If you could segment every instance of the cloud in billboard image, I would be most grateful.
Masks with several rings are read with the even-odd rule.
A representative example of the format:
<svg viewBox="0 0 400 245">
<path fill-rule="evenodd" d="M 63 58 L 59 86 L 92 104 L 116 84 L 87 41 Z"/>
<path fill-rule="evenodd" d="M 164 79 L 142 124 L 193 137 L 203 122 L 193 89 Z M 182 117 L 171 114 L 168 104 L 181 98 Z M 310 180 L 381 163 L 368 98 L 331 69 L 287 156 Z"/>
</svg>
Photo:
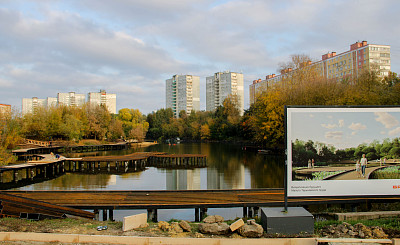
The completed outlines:
<svg viewBox="0 0 400 245">
<path fill-rule="evenodd" d="M 396 195 L 400 195 L 400 107 L 286 107 L 287 151 L 287 166 L 288 196 L 323 196 Z"/>
</svg>

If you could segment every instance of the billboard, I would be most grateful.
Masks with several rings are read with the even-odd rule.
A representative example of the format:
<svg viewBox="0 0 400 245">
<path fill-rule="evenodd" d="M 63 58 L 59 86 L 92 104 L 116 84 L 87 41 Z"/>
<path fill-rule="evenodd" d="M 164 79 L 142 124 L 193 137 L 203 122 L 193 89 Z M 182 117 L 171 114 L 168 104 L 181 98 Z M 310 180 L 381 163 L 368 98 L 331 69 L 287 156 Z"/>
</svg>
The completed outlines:
<svg viewBox="0 0 400 245">
<path fill-rule="evenodd" d="M 314 196 L 355 196 L 366 195 L 370 196 L 389 195 L 400 195 L 400 107 L 296 107 L 287 106 L 286 112 L 287 176 L 287 197 Z"/>
</svg>

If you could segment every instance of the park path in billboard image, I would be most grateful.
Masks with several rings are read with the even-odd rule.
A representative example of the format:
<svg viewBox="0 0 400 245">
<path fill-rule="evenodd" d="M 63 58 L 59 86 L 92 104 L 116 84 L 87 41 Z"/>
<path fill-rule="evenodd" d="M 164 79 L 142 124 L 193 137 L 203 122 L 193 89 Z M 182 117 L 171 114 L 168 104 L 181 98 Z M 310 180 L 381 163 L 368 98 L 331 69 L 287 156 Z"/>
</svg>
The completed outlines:
<svg viewBox="0 0 400 245">
<path fill-rule="evenodd" d="M 334 175 L 331 175 L 327 177 L 322 179 L 323 180 L 363 180 L 368 179 L 370 175 L 373 171 L 387 167 L 388 166 L 370 166 L 366 168 L 364 178 L 361 173 L 356 171 L 354 166 L 350 166 L 334 167 L 328 166 L 326 167 L 320 167 L 301 169 L 295 170 L 296 174 L 305 175 L 312 175 L 312 173 L 321 172 L 341 172 Z"/>
</svg>

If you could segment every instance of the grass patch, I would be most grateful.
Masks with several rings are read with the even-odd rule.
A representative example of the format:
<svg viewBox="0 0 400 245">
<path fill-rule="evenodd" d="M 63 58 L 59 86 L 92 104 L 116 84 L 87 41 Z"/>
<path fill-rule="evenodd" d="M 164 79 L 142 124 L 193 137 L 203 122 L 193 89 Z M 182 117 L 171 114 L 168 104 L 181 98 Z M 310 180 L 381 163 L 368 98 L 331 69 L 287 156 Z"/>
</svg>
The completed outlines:
<svg viewBox="0 0 400 245">
<path fill-rule="evenodd" d="M 313 178 L 311 179 L 307 178 L 304 180 L 309 181 L 322 180 L 330 176 L 344 172 L 345 171 L 342 170 L 338 171 L 329 172 L 325 171 L 317 172 L 312 173 Z"/>
<path fill-rule="evenodd" d="M 386 219 L 366 220 L 344 221 L 352 225 L 354 225 L 358 223 L 361 223 L 365 225 L 370 227 L 373 226 L 379 226 L 383 228 L 387 228 L 392 229 L 399 231 L 400 231 L 400 218 L 390 218 Z M 315 231 L 317 231 L 327 226 L 332 225 L 339 224 L 343 223 L 343 221 L 331 220 L 327 220 L 323 221 L 319 221 L 314 223 L 314 227 Z"/>
<path fill-rule="evenodd" d="M 372 178 L 375 179 L 400 179 L 400 166 L 391 166 L 386 168 L 378 170 L 374 172 L 373 171 Z"/>
</svg>

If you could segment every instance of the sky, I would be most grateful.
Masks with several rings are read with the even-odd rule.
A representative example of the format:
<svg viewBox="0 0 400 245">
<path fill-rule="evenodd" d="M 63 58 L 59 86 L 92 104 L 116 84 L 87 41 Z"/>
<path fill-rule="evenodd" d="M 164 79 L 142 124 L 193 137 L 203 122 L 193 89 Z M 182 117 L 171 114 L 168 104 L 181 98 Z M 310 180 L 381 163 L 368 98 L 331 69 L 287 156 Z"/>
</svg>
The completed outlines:
<svg viewBox="0 0 400 245">
<path fill-rule="evenodd" d="M 364 143 L 369 144 L 375 141 L 382 143 L 386 139 L 391 140 L 400 136 L 400 108 L 382 108 L 374 109 L 370 108 L 366 109 L 353 108 L 347 109 L 306 109 L 295 110 L 291 115 L 291 135 L 290 139 L 293 141 L 297 139 L 307 142 L 309 140 L 322 143 L 333 146 L 337 149 L 344 149 L 354 147 Z"/>
<path fill-rule="evenodd" d="M 11 104 L 16 110 L 21 110 L 22 98 L 39 98 L 56 97 L 58 92 L 73 92 L 80 93 L 97 92 L 101 89 L 117 94 L 117 110 L 124 108 L 135 108 L 146 114 L 165 107 L 165 80 L 176 74 L 200 75 L 200 90 L 201 110 L 205 110 L 205 78 L 219 71 L 243 72 L 244 78 L 245 109 L 249 107 L 249 85 L 255 80 L 277 72 L 280 63 L 289 61 L 291 55 L 304 54 L 315 60 L 320 60 L 323 54 L 334 51 L 340 53 L 347 51 L 352 43 L 365 40 L 369 43 L 391 45 L 391 70 L 400 73 L 400 34 L 398 30 L 400 1 L 394 0 L 287 0 L 280 1 L 268 0 L 167 0 L 70 0 L 66 1 L 48 0 L 0 0 L 0 104 Z"/>
</svg>

